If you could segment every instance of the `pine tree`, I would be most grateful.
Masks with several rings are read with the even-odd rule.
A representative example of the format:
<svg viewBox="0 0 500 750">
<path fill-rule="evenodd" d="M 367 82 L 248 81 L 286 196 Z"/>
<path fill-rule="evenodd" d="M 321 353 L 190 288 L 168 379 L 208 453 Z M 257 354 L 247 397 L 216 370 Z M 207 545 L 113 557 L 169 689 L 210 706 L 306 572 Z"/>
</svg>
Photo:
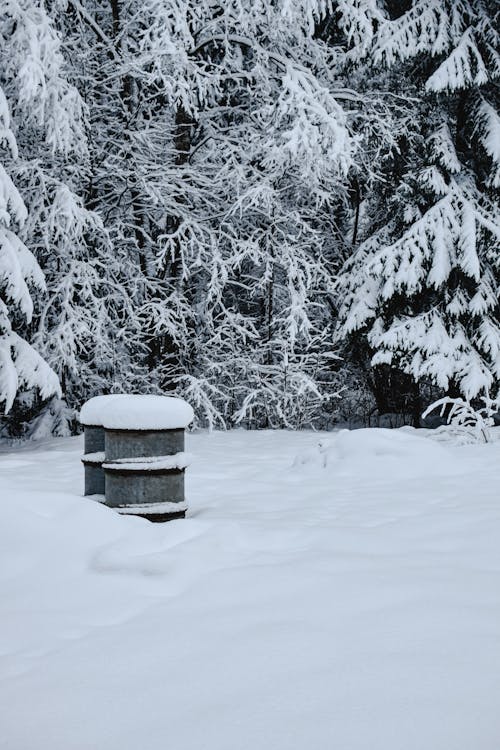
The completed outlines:
<svg viewBox="0 0 500 750">
<path fill-rule="evenodd" d="M 37 292 L 35 313 L 25 334 L 59 378 L 65 401 L 55 399 L 45 405 L 33 390 L 18 400 L 3 429 L 14 434 L 35 432 L 40 437 L 43 429 L 65 435 L 73 425 L 74 411 L 87 396 L 114 388 L 121 389 L 134 369 L 123 343 L 124 323 L 131 314 L 131 305 L 120 283 L 125 268 L 116 255 L 103 219 L 85 205 L 85 193 L 91 181 L 88 110 L 80 93 L 70 79 L 78 56 L 71 47 L 68 28 L 79 28 L 72 8 L 26 0 L 16 2 L 8 0 L 2 37 L 4 72 L 13 106 L 12 115 L 18 147 L 17 159 L 11 163 L 11 173 L 27 207 L 27 213 L 19 236 L 35 255 L 47 281 Z"/>
<path fill-rule="evenodd" d="M 0 80 L 0 400 L 6 413 L 11 409 L 18 390 L 36 388 L 43 399 L 60 392 L 57 376 L 22 335 L 25 324 L 30 322 L 33 312 L 32 289 L 43 291 L 45 287 L 43 274 L 33 254 L 22 241 L 20 235 L 28 217 L 27 209 L 11 177 L 11 173 L 15 173 L 18 159 L 18 148 L 15 134 L 11 126 L 10 109 L 5 90 L 10 91 L 8 69 Z M 9 17 L 3 16 L 4 27 L 0 27 L 0 42 L 10 30 Z"/>
<path fill-rule="evenodd" d="M 415 382 L 432 382 L 444 391 L 460 392 L 468 399 L 498 387 L 500 376 L 499 286 L 500 282 L 498 207 L 494 190 L 498 185 L 499 154 L 496 137 L 499 125 L 497 84 L 499 61 L 498 13 L 493 4 L 476 1 L 418 0 L 403 14 L 379 20 L 371 54 L 378 73 L 385 68 L 392 87 L 416 98 L 407 132 L 398 145 L 400 151 L 388 155 L 383 173 L 388 185 L 365 199 L 362 241 L 346 264 L 338 287 L 341 299 L 339 337 L 371 350 L 373 367 L 388 365 L 408 374 Z"/>
</svg>

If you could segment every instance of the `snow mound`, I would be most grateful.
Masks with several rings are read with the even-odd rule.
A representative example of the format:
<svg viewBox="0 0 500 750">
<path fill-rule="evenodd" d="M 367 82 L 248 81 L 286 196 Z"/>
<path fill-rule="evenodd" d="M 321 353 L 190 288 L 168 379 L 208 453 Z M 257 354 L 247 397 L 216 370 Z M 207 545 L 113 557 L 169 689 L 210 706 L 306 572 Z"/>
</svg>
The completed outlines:
<svg viewBox="0 0 500 750">
<path fill-rule="evenodd" d="M 307 466 L 327 468 L 337 473 L 370 476 L 388 475 L 394 478 L 404 478 L 417 475 L 453 474 L 460 471 L 460 462 L 442 444 L 429 440 L 427 432 L 419 436 L 418 431 L 367 428 L 356 430 L 341 430 L 334 437 L 320 441 L 316 447 L 296 457 L 294 466 Z"/>
<path fill-rule="evenodd" d="M 102 426 L 102 417 L 104 408 L 115 400 L 125 398 L 127 394 L 110 394 L 108 395 L 99 395 L 88 400 L 82 407 L 80 413 L 80 424 L 88 426 Z"/>
<path fill-rule="evenodd" d="M 103 410 L 102 423 L 105 428 L 112 429 L 154 430 L 186 428 L 194 418 L 193 408 L 183 399 L 171 397 L 150 395 L 131 395 L 113 401 Z"/>
</svg>

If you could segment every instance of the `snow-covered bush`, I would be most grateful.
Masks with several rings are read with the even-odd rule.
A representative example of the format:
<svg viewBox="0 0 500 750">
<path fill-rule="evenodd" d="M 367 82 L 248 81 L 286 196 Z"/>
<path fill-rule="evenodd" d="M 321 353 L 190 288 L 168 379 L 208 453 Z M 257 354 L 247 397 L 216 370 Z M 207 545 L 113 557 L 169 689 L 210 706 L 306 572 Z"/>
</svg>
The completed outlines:
<svg viewBox="0 0 500 750">
<path fill-rule="evenodd" d="M 491 429 L 494 425 L 493 415 L 500 410 L 500 401 L 491 399 L 487 397 L 482 397 L 483 407 L 476 408 L 469 402 L 459 398 L 445 397 L 431 404 L 423 414 L 423 418 L 427 417 L 431 412 L 439 410 L 440 417 L 446 416 L 447 424 L 437 428 L 434 437 L 438 439 L 451 440 L 460 444 L 480 442 L 486 443 L 491 441 Z"/>
</svg>

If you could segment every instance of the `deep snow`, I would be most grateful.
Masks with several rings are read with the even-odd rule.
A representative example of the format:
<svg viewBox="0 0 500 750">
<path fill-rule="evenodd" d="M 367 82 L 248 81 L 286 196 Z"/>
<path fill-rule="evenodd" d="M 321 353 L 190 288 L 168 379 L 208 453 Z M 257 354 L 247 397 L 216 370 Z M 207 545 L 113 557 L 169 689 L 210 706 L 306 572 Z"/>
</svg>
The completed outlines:
<svg viewBox="0 0 500 750">
<path fill-rule="evenodd" d="M 103 408 L 101 425 L 111 429 L 157 430 L 183 428 L 187 427 L 194 420 L 194 410 L 185 400 L 179 398 L 146 394 L 133 394 L 118 398 L 114 398 Z M 85 420 L 82 424 L 89 424 Z"/>
<path fill-rule="evenodd" d="M 61 439 L 0 453 L 1 524 L 0 531 L 0 748 L 13 750 L 499 750 L 500 741 L 500 445 L 449 447 L 403 430 L 391 434 L 372 430 L 342 435 L 281 432 L 235 432 L 189 435 L 186 447 L 195 457 L 187 473 L 188 519 L 160 525 L 123 517 L 82 495 L 81 438 Z"/>
<path fill-rule="evenodd" d="M 108 394 L 95 396 L 84 403 L 80 411 L 79 420 L 82 425 L 95 426 L 102 426 L 103 414 L 106 407 L 114 400 L 127 398 L 127 394 Z"/>
</svg>

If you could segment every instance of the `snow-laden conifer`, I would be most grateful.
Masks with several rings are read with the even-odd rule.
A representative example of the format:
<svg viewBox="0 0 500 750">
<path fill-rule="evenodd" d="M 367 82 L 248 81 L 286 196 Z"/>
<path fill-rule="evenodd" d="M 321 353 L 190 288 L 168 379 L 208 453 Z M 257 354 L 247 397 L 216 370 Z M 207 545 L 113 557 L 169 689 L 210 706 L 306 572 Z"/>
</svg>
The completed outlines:
<svg viewBox="0 0 500 750">
<path fill-rule="evenodd" d="M 118 339 L 132 310 L 116 277 L 124 274 L 123 265 L 115 255 L 103 220 L 83 203 L 91 181 L 88 110 L 81 93 L 70 79 L 79 57 L 71 47 L 68 25 L 76 20 L 66 5 L 48 5 L 30 0 L 8 0 L 2 20 L 2 35 L 5 87 L 12 105 L 12 116 L 18 144 L 18 158 L 11 162 L 11 173 L 28 210 L 18 234 L 27 248 L 35 252 L 47 283 L 37 291 L 35 312 L 25 334 L 59 378 L 67 403 L 74 408 L 87 394 L 109 388 L 116 374 L 133 370 Z M 63 432 L 70 427 L 64 424 L 72 411 L 58 400 L 44 406 L 35 392 L 19 401 L 11 419 L 11 428 L 17 433 L 42 406 L 45 415 L 35 421 L 33 428 L 38 436 L 43 428 Z"/>
<path fill-rule="evenodd" d="M 9 174 L 10 169 L 18 157 L 17 143 L 11 125 L 9 106 L 4 91 L 0 86 L 0 400 L 6 412 L 10 410 L 19 389 L 37 388 L 44 399 L 60 390 L 56 375 L 39 355 L 16 331 L 17 324 L 30 321 L 33 313 L 33 302 L 30 289 L 43 290 L 45 284 L 42 272 L 34 256 L 17 235 L 27 220 L 27 209 Z"/>
<path fill-rule="evenodd" d="M 458 390 L 468 399 L 498 387 L 500 376 L 500 333 L 498 299 L 500 282 L 498 205 L 492 189 L 498 179 L 498 156 L 495 135 L 498 125 L 496 83 L 499 45 L 493 10 L 483 3 L 473 1 L 416 0 L 405 14 L 379 22 L 374 42 L 374 58 L 387 66 L 406 91 L 413 87 L 421 100 L 400 147 L 401 155 L 387 162 L 397 180 L 390 195 L 384 192 L 385 210 L 380 194 L 367 199 L 363 241 L 346 264 L 338 287 L 342 300 L 339 337 L 365 340 L 371 349 L 373 366 L 388 365 L 401 369 L 417 382 L 430 381 L 444 390 Z M 395 75 L 390 68 L 405 65 Z M 424 56 L 426 66 L 414 64 Z"/>
</svg>

